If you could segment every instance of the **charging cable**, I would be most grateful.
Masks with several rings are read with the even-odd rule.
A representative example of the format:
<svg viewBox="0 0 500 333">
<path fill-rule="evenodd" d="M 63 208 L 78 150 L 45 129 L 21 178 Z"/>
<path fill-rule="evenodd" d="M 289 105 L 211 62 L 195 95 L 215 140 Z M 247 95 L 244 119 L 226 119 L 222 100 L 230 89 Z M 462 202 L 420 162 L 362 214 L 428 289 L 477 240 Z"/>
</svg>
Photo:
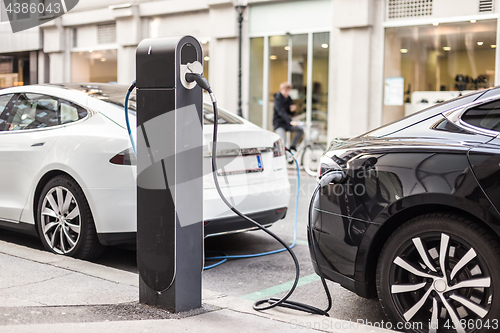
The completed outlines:
<svg viewBox="0 0 500 333">
<path fill-rule="evenodd" d="M 228 255 L 224 253 L 220 256 L 206 257 L 205 260 L 222 260 L 214 264 L 204 267 L 204 271 L 218 266 L 224 263 L 229 259 L 240 259 L 260 257 L 268 255 L 275 254 L 283 252 L 287 250 L 286 248 L 281 248 L 281 249 L 260 253 L 244 255 Z M 292 243 L 289 247 L 294 248 L 296 244 L 297 238 L 297 229 L 298 208 L 300 184 L 300 171 L 298 163 L 292 151 L 286 148 L 291 155 L 295 162 L 297 173 L 297 191 L 295 204 L 294 229 L 294 235 Z"/>
<path fill-rule="evenodd" d="M 218 109 L 216 99 L 207 80 L 201 74 L 193 73 L 185 73 L 186 82 L 192 82 L 196 81 L 203 89 L 207 90 L 212 101 L 214 114 L 214 121 L 211 165 L 213 178 L 217 192 L 226 206 L 243 219 L 253 224 L 278 241 L 285 248 L 267 253 L 243 256 L 221 256 L 222 261 L 214 265 L 219 265 L 224 262 L 230 257 L 246 258 L 288 251 L 294 262 L 295 268 L 295 279 L 293 284 L 289 291 L 281 298 L 272 298 L 260 300 L 253 304 L 253 308 L 258 311 L 267 310 L 276 307 L 283 307 L 314 314 L 329 316 L 328 312 L 332 306 L 332 299 L 317 256 L 316 247 L 317 244 L 312 231 L 312 211 L 315 198 L 319 191 L 322 187 L 333 182 L 340 182 L 344 177 L 342 171 L 331 171 L 327 172 L 323 175 L 314 191 L 309 207 L 309 221 L 308 228 L 310 241 L 312 242 L 313 254 L 316 261 L 320 276 L 328 301 L 328 307 L 324 310 L 305 304 L 288 300 L 295 290 L 297 286 L 300 276 L 300 267 L 296 256 L 292 249 L 296 242 L 298 195 L 296 199 L 294 243 L 289 247 L 281 238 L 268 229 L 239 211 L 226 199 L 220 187 L 217 175 L 217 145 L 218 123 Z M 128 115 L 128 101 L 130 94 L 135 87 L 135 80 L 134 83 L 130 86 L 125 99 L 125 112 L 128 132 L 134 149 L 136 155 L 136 147 L 132 135 Z M 211 257 L 212 260 L 218 257 Z M 266 303 L 269 305 L 260 306 Z"/>
<path fill-rule="evenodd" d="M 258 301 L 252 305 L 254 309 L 260 311 L 270 309 L 278 306 L 297 310 L 309 313 L 329 316 L 328 312 L 331 308 L 332 304 L 331 296 L 319 264 L 320 277 L 327 295 L 328 301 L 328 307 L 324 310 L 305 304 L 288 300 L 295 290 L 297 286 L 300 276 L 300 267 L 296 256 L 290 247 L 280 238 L 271 231 L 252 219 L 248 217 L 235 208 L 225 197 L 220 187 L 217 175 L 217 163 L 216 159 L 217 151 L 218 115 L 217 101 L 206 79 L 201 74 L 191 73 L 186 73 L 186 80 L 189 82 L 196 81 L 202 88 L 208 91 L 213 105 L 214 117 L 214 123 L 212 147 L 212 174 L 217 191 L 220 197 L 227 207 L 233 211 L 237 215 L 249 222 L 255 225 L 275 239 L 288 251 L 294 262 L 295 266 L 295 279 L 293 285 L 283 298 L 271 298 Z M 321 180 L 316 189 L 310 204 L 309 214 L 310 216 L 315 196 L 323 184 Z M 314 243 L 315 241 L 312 232 L 312 226 L 309 224 L 309 235 Z M 340 178 L 340 174 L 336 173 L 335 176 L 331 175 L 324 182 L 328 182 L 328 179 Z M 317 256 L 315 246 L 313 246 L 313 254 L 317 262 Z M 260 306 L 266 303 L 269 305 Z M 309 218 L 311 222 L 311 215 Z"/>
<path fill-rule="evenodd" d="M 137 155 L 136 146 L 132 135 L 131 128 L 129 120 L 129 114 L 128 107 L 130 95 L 136 86 L 136 81 L 134 80 L 132 84 L 128 89 L 125 99 L 124 106 L 126 122 L 126 124 L 129 136 L 134 152 L 136 159 Z"/>
</svg>

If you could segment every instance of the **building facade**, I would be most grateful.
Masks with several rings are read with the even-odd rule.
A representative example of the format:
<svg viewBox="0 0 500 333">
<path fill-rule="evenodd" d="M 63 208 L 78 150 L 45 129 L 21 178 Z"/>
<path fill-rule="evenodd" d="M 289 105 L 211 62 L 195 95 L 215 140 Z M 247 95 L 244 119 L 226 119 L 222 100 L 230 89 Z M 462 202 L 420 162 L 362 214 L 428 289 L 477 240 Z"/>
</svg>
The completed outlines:
<svg viewBox="0 0 500 333">
<path fill-rule="evenodd" d="M 291 93 L 298 106 L 298 119 L 319 130 L 319 141 L 327 142 L 333 138 L 357 135 L 438 102 L 464 93 L 500 84 L 500 74 L 496 69 L 500 56 L 498 49 L 498 0 L 249 0 L 243 13 L 242 46 L 242 107 L 244 116 L 259 126 L 272 130 L 272 110 L 273 96 L 281 82 L 290 81 L 295 86 Z M 0 15 L 0 87 L 24 84 L 70 82 L 115 82 L 128 85 L 135 79 L 135 50 L 141 39 L 184 35 L 192 35 L 200 40 L 204 49 L 205 71 L 222 107 L 235 113 L 238 106 L 238 14 L 234 7 L 241 3 L 236 0 L 83 0 L 68 13 L 39 27 L 12 34 L 3 4 Z"/>
</svg>

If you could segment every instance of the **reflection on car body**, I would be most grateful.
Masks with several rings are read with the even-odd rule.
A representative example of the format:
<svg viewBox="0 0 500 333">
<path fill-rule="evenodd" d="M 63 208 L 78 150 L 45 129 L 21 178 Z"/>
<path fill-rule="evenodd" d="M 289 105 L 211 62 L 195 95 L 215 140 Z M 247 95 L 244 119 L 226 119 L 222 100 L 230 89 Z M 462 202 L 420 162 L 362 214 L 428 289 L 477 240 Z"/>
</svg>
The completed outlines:
<svg viewBox="0 0 500 333">
<path fill-rule="evenodd" d="M 462 97 L 433 107 L 350 140 L 332 142 L 321 161 L 322 174 L 331 169 L 342 169 L 346 176 L 342 183 L 329 185 L 320 190 L 314 201 L 312 220 L 314 241 L 308 240 L 318 251 L 318 261 L 312 260 L 316 270 L 320 266 L 327 277 L 364 297 L 378 296 L 389 318 L 394 322 L 423 323 L 423 327 L 409 332 L 447 332 L 446 323 L 454 325 L 460 333 L 460 323 L 491 320 L 500 316 L 500 297 L 494 296 L 493 291 L 500 287 L 500 253 L 497 249 L 500 245 L 500 88 L 495 88 Z M 468 328 L 467 332 L 483 331 Z"/>
</svg>

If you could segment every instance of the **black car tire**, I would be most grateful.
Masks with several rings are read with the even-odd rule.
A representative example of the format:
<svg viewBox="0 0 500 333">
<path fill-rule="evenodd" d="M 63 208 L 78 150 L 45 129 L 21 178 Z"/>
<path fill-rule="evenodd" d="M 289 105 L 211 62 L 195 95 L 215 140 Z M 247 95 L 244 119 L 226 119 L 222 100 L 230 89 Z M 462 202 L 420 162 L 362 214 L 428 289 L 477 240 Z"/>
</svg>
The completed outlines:
<svg viewBox="0 0 500 333">
<path fill-rule="evenodd" d="M 449 214 L 434 213 L 417 217 L 409 221 L 396 230 L 387 241 L 379 258 L 376 275 L 378 297 L 386 314 L 395 327 L 399 324 L 407 327 L 397 327 L 408 332 L 428 332 L 432 333 L 451 332 L 485 332 L 500 331 L 500 244 L 491 232 L 469 219 Z M 442 278 L 441 265 L 445 267 L 446 279 Z M 450 315 L 449 309 L 453 309 L 454 314 Z M 444 263 L 440 257 L 445 257 Z"/>
<path fill-rule="evenodd" d="M 81 188 L 71 177 L 64 175 L 60 175 L 51 179 L 44 187 L 38 199 L 37 212 L 36 217 L 39 236 L 45 248 L 50 252 L 87 260 L 95 258 L 101 254 L 104 248 L 100 243 L 98 239 L 90 207 Z"/>
</svg>

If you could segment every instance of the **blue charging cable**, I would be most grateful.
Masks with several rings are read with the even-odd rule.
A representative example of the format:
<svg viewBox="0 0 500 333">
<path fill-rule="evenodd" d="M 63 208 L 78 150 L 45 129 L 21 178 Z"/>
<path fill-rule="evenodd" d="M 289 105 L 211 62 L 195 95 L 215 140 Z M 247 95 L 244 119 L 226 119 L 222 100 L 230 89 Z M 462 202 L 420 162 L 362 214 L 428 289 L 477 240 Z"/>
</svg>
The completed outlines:
<svg viewBox="0 0 500 333">
<path fill-rule="evenodd" d="M 128 89 L 127 93 L 126 94 L 124 105 L 126 122 L 128 132 L 129 136 L 134 152 L 136 159 L 137 155 L 136 146 L 132 135 L 131 128 L 129 120 L 129 114 L 128 107 L 130 95 L 136 85 L 136 81 L 134 80 L 132 84 Z"/>
<path fill-rule="evenodd" d="M 280 249 L 261 253 L 254 254 L 242 255 L 229 255 L 222 253 L 222 256 L 206 257 L 205 260 L 222 260 L 214 264 L 204 267 L 204 271 L 218 266 L 224 263 L 229 259 L 239 259 L 260 257 L 268 255 L 275 254 L 283 252 L 288 250 L 285 247 Z M 296 167 L 297 173 L 297 191 L 295 204 L 294 231 L 294 236 L 292 244 L 288 247 L 292 248 L 296 245 L 297 235 L 298 206 L 300 190 L 300 171 L 298 163 L 291 151 L 289 151 L 292 155 L 294 159 Z"/>
</svg>

